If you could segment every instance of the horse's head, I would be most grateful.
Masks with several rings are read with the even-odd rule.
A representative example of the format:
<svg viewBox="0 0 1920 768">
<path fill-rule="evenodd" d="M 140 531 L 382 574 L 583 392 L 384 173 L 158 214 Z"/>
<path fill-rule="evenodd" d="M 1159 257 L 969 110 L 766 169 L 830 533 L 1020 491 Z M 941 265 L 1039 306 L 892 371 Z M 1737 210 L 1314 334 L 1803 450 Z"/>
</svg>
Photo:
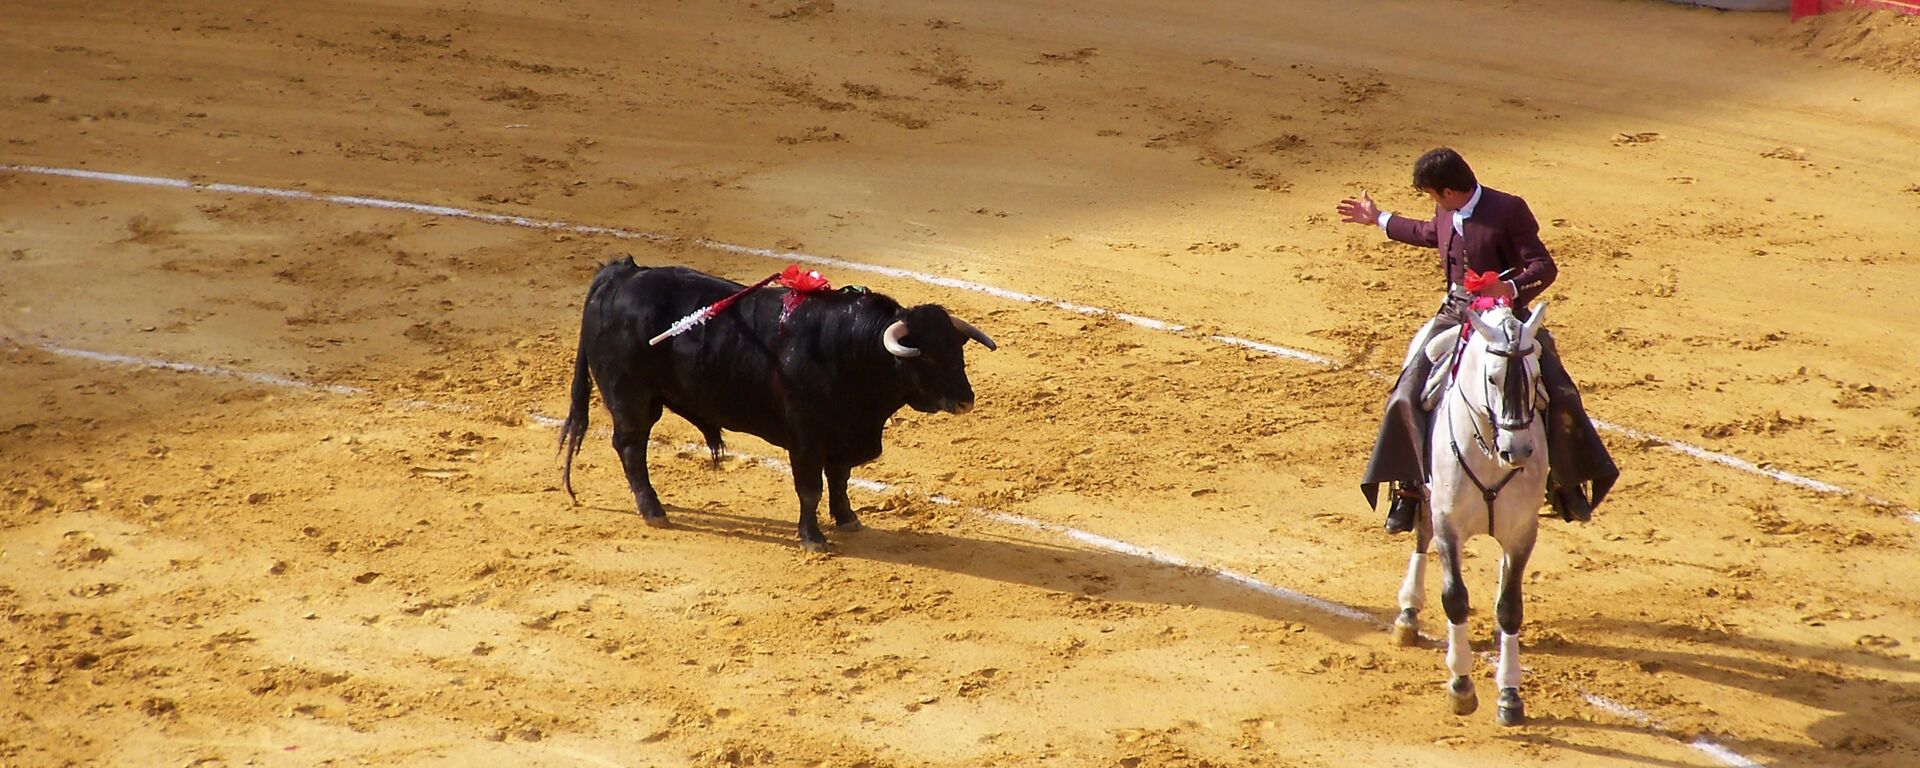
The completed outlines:
<svg viewBox="0 0 1920 768">
<path fill-rule="evenodd" d="M 1463 365 L 1455 386 L 1462 389 L 1462 397 L 1475 388 L 1482 392 L 1481 402 L 1474 405 L 1484 409 L 1486 418 L 1494 427 L 1495 437 L 1491 452 L 1502 466 L 1511 467 L 1525 463 L 1536 451 L 1531 427 L 1538 413 L 1536 393 L 1540 372 L 1540 348 L 1535 338 L 1544 320 L 1546 305 L 1543 301 L 1523 324 L 1508 307 L 1498 306 L 1480 313 L 1470 311 L 1465 314 L 1478 339 L 1468 347 L 1480 347 L 1478 371 L 1471 374 L 1479 380 L 1478 385 L 1471 379 L 1468 367 Z"/>
</svg>

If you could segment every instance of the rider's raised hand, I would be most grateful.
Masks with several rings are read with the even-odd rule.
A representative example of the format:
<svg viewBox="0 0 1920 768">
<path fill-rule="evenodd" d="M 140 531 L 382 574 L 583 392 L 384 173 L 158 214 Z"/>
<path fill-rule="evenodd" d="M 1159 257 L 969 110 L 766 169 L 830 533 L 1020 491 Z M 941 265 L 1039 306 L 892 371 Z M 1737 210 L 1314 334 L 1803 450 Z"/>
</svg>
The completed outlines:
<svg viewBox="0 0 1920 768">
<path fill-rule="evenodd" d="M 1340 201 L 1336 209 L 1342 221 L 1359 224 L 1376 224 L 1381 211 L 1364 189 L 1358 198 L 1346 198 Z"/>
</svg>

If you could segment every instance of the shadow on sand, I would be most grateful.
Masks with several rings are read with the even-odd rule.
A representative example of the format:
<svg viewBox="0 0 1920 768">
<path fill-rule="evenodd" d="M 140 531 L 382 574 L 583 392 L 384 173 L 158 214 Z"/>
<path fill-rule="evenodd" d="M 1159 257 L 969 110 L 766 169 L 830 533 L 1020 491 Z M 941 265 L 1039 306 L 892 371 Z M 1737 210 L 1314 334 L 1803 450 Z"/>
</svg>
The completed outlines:
<svg viewBox="0 0 1920 768">
<path fill-rule="evenodd" d="M 1201 608 L 1239 613 L 1271 621 L 1296 623 L 1343 643 L 1354 643 L 1364 636 L 1383 631 L 1384 619 L 1376 617 L 1361 621 L 1298 602 L 1290 602 L 1200 568 L 1181 568 L 1135 555 L 1070 543 L 1049 532 L 971 518 L 966 534 L 903 527 L 903 518 L 863 510 L 864 531 L 842 533 L 823 520 L 835 556 L 931 569 L 1112 602 Z M 667 505 L 671 528 L 797 550 L 797 533 L 792 522 L 766 517 Z M 632 517 L 631 511 L 593 505 L 593 511 Z"/>
<path fill-rule="evenodd" d="M 1729 740 L 1728 747 L 1767 753 L 1784 763 L 1901 767 L 1920 764 L 1920 683 L 1908 682 L 1920 678 L 1920 659 L 1850 647 L 1826 647 L 1712 630 L 1617 619 L 1594 619 L 1566 624 L 1567 637 L 1616 639 L 1611 643 L 1567 639 L 1542 650 L 1546 653 L 1632 664 L 1655 678 L 1676 675 L 1829 714 L 1806 727 L 1806 740 L 1750 739 Z"/>
</svg>

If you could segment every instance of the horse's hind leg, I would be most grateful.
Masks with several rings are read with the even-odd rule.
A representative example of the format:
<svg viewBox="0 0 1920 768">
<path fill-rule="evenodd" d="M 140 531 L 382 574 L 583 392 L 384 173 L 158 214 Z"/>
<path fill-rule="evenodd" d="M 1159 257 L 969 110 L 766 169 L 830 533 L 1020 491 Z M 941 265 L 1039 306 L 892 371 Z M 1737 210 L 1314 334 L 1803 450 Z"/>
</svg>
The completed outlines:
<svg viewBox="0 0 1920 768">
<path fill-rule="evenodd" d="M 1522 676 L 1518 637 L 1523 618 L 1522 582 L 1535 537 L 1529 532 L 1524 541 L 1508 547 L 1502 559 L 1501 591 L 1497 605 L 1497 621 L 1499 628 L 1499 656 L 1496 679 L 1500 691 L 1498 699 L 1496 717 L 1501 725 L 1514 726 L 1523 724 L 1526 719 L 1523 702 L 1518 689 Z"/>
<path fill-rule="evenodd" d="M 1470 676 L 1474 660 L 1467 624 L 1469 610 L 1468 591 L 1461 574 L 1460 557 L 1460 543 L 1451 530 L 1438 534 L 1435 548 L 1445 571 L 1442 595 L 1442 602 L 1449 621 L 1447 644 L 1446 662 L 1452 677 L 1449 683 L 1449 693 L 1453 712 L 1458 715 L 1467 715 L 1477 710 L 1478 700 Z"/>
<path fill-rule="evenodd" d="M 1392 627 L 1392 639 L 1398 646 L 1411 647 L 1419 642 L 1419 611 L 1424 607 L 1426 555 L 1432 539 L 1432 524 L 1427 505 L 1423 504 L 1423 509 L 1416 517 L 1415 526 L 1414 551 L 1410 556 L 1403 584 L 1398 596 L 1400 612 Z"/>
</svg>

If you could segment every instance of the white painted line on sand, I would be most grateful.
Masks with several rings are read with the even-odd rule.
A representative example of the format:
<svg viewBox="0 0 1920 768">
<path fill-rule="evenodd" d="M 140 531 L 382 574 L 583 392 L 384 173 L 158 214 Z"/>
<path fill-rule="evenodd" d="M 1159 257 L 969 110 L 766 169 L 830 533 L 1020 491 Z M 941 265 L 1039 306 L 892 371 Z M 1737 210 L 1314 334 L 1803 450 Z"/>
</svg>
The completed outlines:
<svg viewBox="0 0 1920 768">
<path fill-rule="evenodd" d="M 1827 494 L 1846 494 L 1851 492 L 1843 487 L 1774 469 L 1761 467 L 1738 457 L 1711 451 L 1701 447 L 1649 434 L 1596 419 L 1594 423 L 1597 428 L 1618 433 L 1632 439 L 1656 442 L 1668 449 L 1707 461 L 1720 464 L 1743 471 L 1772 478 L 1777 481 Z"/>
<path fill-rule="evenodd" d="M 1637 722 L 1644 727 L 1651 728 L 1677 740 L 1681 739 L 1672 730 L 1658 723 L 1647 713 L 1597 694 L 1583 692 L 1583 698 L 1593 707 Z M 1687 742 L 1688 746 L 1705 753 L 1731 768 L 1762 768 L 1761 765 L 1702 735 Z"/>
<path fill-rule="evenodd" d="M 1631 428 L 1594 419 L 1595 426 L 1602 431 L 1612 431 L 1632 439 L 1655 443 L 1668 450 L 1749 473 L 1767 477 L 1783 483 L 1825 494 L 1858 497 L 1875 506 L 1902 511 L 1910 521 L 1920 523 L 1920 511 L 1902 507 L 1895 502 L 1855 490 L 1781 470 L 1760 466 L 1738 457 L 1709 450 L 1702 447 L 1646 433 Z"/>
<path fill-rule="evenodd" d="M 1022 516 L 975 508 L 967 510 L 992 520 L 1018 526 L 1048 531 L 1100 549 L 1128 555 L 1184 570 L 1204 572 L 1218 579 L 1230 582 L 1263 594 L 1308 607 L 1333 615 L 1358 621 L 1379 624 L 1383 620 L 1376 616 L 1344 604 L 1312 596 L 1266 583 L 1245 574 L 1196 563 L 1174 555 L 1070 527 L 1036 520 Z"/>
<path fill-rule="evenodd" d="M 76 349 L 52 343 L 34 345 L 42 350 L 63 356 L 103 363 L 130 365 L 244 380 L 256 383 L 295 389 L 319 391 L 348 396 L 367 395 L 368 391 L 360 388 L 341 385 L 318 385 L 284 376 L 188 363 L 174 362 L 149 358 Z"/>
<path fill-rule="evenodd" d="M 373 197 L 316 193 L 302 190 L 218 183 L 200 183 L 191 180 L 65 168 L 0 163 L 1 171 L 168 188 L 275 197 L 421 213 L 498 224 L 661 243 L 682 241 L 676 236 L 621 228 L 580 224 L 561 220 L 517 216 L 439 205 Z M 875 274 L 978 293 L 1016 302 L 1050 305 L 1083 315 L 1108 316 L 1148 329 L 1179 334 L 1186 333 L 1187 325 L 1057 300 L 980 283 L 914 271 L 797 252 L 760 248 L 700 238 L 689 242 L 716 251 L 825 266 Z M 1595 419 L 1597 428 L 1656 443 L 1682 454 L 1826 494 L 1859 496 L 1874 504 L 1900 509 L 1916 522 L 1920 522 L 1920 513 L 1864 493 L 1781 470 L 1762 468 L 1746 460 Z M 1276 356 L 1327 366 L 1339 365 L 1336 360 L 1309 352 L 1236 337 L 1214 335 L 1207 339 Z"/>
<path fill-rule="evenodd" d="M 271 386 L 348 396 L 364 396 L 372 394 L 368 389 L 344 385 L 317 384 L 279 375 L 127 355 L 83 350 L 52 343 L 39 343 L 35 347 L 57 355 L 103 363 L 118 364 L 235 379 Z M 386 400 L 388 404 L 410 409 L 421 409 L 471 414 L 475 409 L 469 405 L 441 403 L 405 398 Z M 534 415 L 529 418 L 538 422 L 545 417 Z M 559 426 L 559 420 L 551 420 L 550 426 Z"/>
<path fill-rule="evenodd" d="M 1688 742 L 1688 746 L 1700 751 L 1733 768 L 1764 768 L 1761 764 L 1749 759 L 1726 747 L 1703 736 L 1698 736 L 1693 740 Z"/>
<path fill-rule="evenodd" d="M 1232 336 L 1215 335 L 1208 337 L 1213 340 L 1225 344 L 1254 350 L 1275 356 L 1286 357 L 1320 365 L 1329 366 L 1338 365 L 1333 359 L 1307 352 Z"/>
</svg>

